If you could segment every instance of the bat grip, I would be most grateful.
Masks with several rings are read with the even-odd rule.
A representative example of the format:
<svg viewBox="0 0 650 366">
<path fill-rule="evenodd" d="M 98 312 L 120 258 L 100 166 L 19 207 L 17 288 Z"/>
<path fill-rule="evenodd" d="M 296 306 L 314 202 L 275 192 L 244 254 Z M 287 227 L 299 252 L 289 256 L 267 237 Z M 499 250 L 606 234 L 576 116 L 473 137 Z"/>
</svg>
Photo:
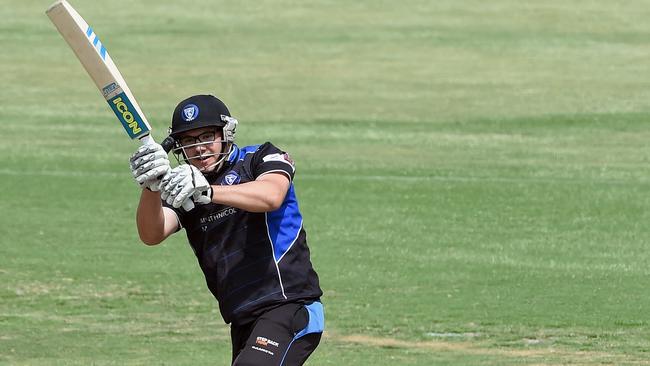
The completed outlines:
<svg viewBox="0 0 650 366">
<path fill-rule="evenodd" d="M 140 138 L 142 145 L 146 145 L 153 144 L 155 143 L 154 139 L 151 137 L 152 136 L 148 134 Z"/>
<path fill-rule="evenodd" d="M 191 199 L 187 199 L 182 205 L 182 206 L 185 211 L 189 211 L 193 209 L 195 207 L 194 203 Z"/>
<path fill-rule="evenodd" d="M 167 136 L 161 143 L 161 145 L 166 152 L 169 153 L 174 147 L 175 141 L 173 137 L 171 136 Z"/>
</svg>

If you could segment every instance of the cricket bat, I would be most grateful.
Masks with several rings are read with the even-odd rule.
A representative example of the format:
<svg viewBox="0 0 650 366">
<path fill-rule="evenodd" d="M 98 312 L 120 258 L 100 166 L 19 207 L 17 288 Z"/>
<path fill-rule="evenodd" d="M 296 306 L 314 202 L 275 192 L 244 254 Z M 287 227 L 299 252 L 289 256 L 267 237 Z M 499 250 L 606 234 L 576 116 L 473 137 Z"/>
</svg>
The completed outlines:
<svg viewBox="0 0 650 366">
<path fill-rule="evenodd" d="M 47 9 L 46 13 L 75 54 L 123 126 L 129 136 L 133 139 L 140 139 L 143 144 L 152 143 L 153 139 L 150 135 L 151 127 L 121 74 L 95 32 L 72 6 L 65 0 L 58 0 Z"/>
<path fill-rule="evenodd" d="M 139 139 L 143 145 L 154 143 L 151 133 L 151 127 L 137 102 L 121 74 L 95 32 L 72 6 L 65 0 L 57 0 L 46 11 L 47 15 L 73 51 L 111 108 L 131 139 Z M 173 147 L 167 138 L 162 144 L 167 152 Z M 192 201 L 186 201 L 183 207 L 188 211 L 194 206 Z"/>
</svg>

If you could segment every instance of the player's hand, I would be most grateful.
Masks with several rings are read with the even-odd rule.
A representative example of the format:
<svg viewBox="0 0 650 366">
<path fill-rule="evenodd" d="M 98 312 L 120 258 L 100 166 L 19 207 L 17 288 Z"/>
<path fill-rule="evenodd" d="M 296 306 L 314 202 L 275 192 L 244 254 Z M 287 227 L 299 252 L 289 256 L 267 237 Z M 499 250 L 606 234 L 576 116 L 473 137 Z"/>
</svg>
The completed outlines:
<svg viewBox="0 0 650 366">
<path fill-rule="evenodd" d="M 140 146 L 130 158 L 130 167 L 134 178 L 141 188 L 147 188 L 152 191 L 159 191 L 161 179 L 169 172 L 171 168 L 167 154 L 160 144 L 155 143 Z"/>
<path fill-rule="evenodd" d="M 209 183 L 200 171 L 194 166 L 187 164 L 183 164 L 171 170 L 168 175 L 164 177 L 161 183 L 161 198 L 168 204 L 176 208 L 181 207 L 185 201 L 190 200 L 200 204 L 206 204 L 211 202 L 212 194 L 212 190 Z"/>
</svg>

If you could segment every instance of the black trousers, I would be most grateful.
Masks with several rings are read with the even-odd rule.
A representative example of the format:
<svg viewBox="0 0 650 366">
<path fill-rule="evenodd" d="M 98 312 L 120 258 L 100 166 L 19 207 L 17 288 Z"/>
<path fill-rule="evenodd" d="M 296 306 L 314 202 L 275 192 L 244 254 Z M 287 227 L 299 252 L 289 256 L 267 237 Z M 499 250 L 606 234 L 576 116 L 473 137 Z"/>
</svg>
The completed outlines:
<svg viewBox="0 0 650 366">
<path fill-rule="evenodd" d="M 270 310 L 260 316 L 257 320 L 252 323 L 241 326 L 231 325 L 231 336 L 233 351 L 233 366 L 245 366 L 249 365 L 262 366 L 287 366 L 302 365 L 319 344 L 322 332 L 304 334 L 300 336 L 301 331 L 306 329 L 311 318 L 304 304 L 289 303 Z"/>
</svg>

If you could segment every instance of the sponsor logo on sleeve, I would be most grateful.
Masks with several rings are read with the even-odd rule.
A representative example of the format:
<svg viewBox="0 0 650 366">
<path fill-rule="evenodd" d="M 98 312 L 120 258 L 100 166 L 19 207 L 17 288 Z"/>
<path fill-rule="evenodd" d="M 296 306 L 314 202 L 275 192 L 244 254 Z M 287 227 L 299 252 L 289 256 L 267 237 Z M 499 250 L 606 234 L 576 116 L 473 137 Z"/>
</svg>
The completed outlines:
<svg viewBox="0 0 650 366">
<path fill-rule="evenodd" d="M 273 153 L 275 154 L 270 154 L 263 157 L 263 162 L 281 162 L 289 164 L 292 168 L 295 168 L 294 163 L 294 162 L 289 155 L 290 154 L 284 153 Z"/>
</svg>

